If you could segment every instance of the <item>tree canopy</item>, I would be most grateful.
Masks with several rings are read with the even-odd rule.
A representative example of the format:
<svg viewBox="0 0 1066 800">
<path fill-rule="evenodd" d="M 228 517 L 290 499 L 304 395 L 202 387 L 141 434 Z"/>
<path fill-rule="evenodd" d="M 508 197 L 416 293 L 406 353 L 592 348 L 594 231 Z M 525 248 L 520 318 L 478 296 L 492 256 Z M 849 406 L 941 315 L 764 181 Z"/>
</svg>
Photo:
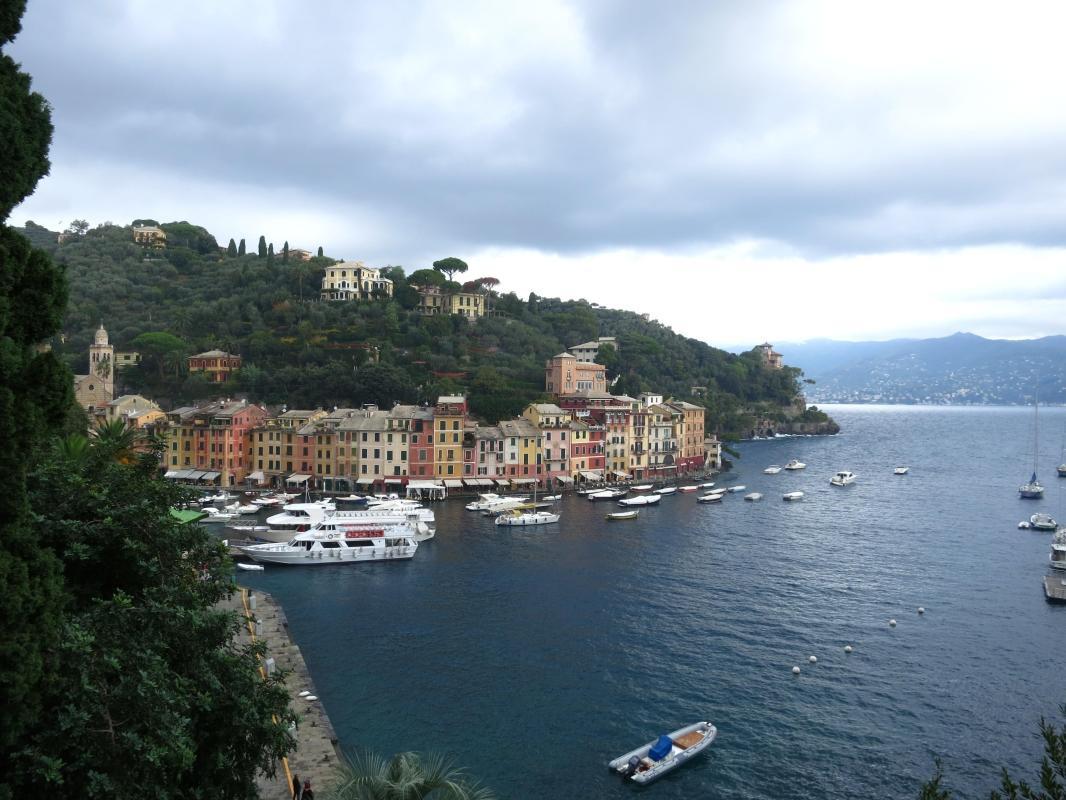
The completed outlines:
<svg viewBox="0 0 1066 800">
<path fill-rule="evenodd" d="M 447 274 L 449 280 L 453 280 L 454 273 L 464 273 L 468 270 L 468 266 L 466 262 L 456 257 L 448 257 L 443 259 L 433 262 L 433 269 L 443 273 Z"/>
</svg>

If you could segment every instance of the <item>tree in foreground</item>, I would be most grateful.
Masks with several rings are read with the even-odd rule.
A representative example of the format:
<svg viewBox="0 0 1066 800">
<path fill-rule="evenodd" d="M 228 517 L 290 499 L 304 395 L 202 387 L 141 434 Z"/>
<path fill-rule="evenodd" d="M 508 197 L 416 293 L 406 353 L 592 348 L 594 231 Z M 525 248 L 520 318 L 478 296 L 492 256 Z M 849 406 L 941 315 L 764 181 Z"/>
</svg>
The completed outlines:
<svg viewBox="0 0 1066 800">
<path fill-rule="evenodd" d="M 494 800 L 495 796 L 489 789 L 472 780 L 460 769 L 441 756 L 422 756 L 409 752 L 397 754 L 388 760 L 371 752 L 364 752 L 353 757 L 345 755 L 335 770 L 332 783 L 320 796 L 326 800 Z"/>
<path fill-rule="evenodd" d="M 1006 768 L 1002 770 L 1000 788 L 990 793 L 990 800 L 1066 800 L 1066 724 L 1059 728 L 1041 718 L 1039 725 L 1041 737 L 1044 743 L 1044 755 L 1041 762 L 1039 788 L 1035 788 L 1024 781 L 1015 783 Z M 940 763 L 937 759 L 935 776 L 922 786 L 918 800 L 952 800 L 951 792 L 943 787 L 943 775 Z M 1066 704 L 1060 707 L 1060 712 L 1066 717 Z"/>
</svg>

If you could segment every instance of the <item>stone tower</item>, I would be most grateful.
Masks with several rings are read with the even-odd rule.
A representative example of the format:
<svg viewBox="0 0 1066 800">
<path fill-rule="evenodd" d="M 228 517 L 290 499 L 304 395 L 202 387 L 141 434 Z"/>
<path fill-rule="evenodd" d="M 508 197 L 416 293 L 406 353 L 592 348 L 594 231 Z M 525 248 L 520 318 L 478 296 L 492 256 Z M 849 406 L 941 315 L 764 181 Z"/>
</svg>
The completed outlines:
<svg viewBox="0 0 1066 800">
<path fill-rule="evenodd" d="M 94 342 L 89 349 L 89 363 L 90 373 L 98 382 L 106 397 L 107 401 L 114 399 L 114 348 L 109 343 L 108 334 L 102 323 L 95 334 Z"/>
</svg>

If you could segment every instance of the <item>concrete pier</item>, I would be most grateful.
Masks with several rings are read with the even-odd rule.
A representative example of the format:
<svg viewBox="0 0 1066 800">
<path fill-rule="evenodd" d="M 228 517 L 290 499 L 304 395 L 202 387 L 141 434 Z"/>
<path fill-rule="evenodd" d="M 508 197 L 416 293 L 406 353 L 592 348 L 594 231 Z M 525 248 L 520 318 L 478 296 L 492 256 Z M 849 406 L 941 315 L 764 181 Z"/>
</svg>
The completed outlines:
<svg viewBox="0 0 1066 800">
<path fill-rule="evenodd" d="M 297 749 L 279 763 L 275 778 L 260 776 L 258 781 L 259 795 L 263 800 L 292 800 L 292 774 L 298 775 L 301 782 L 310 779 L 315 792 L 320 794 L 331 778 L 333 769 L 338 761 L 337 737 L 320 700 L 310 701 L 298 695 L 302 690 L 317 695 L 300 650 L 289 636 L 284 610 L 268 594 L 241 588 L 223 605 L 237 612 L 243 622 L 238 633 L 241 642 L 258 641 L 267 645 L 261 671 L 265 676 L 271 658 L 275 668 L 287 672 L 286 684 L 298 721 L 296 732 Z"/>
</svg>

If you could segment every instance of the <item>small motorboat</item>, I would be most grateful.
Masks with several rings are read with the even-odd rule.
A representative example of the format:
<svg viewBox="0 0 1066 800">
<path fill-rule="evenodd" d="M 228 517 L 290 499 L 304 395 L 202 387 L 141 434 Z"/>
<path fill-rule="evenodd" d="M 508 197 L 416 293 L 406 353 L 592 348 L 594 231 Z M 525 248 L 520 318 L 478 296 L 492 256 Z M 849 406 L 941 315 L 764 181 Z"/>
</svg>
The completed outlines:
<svg viewBox="0 0 1066 800">
<path fill-rule="evenodd" d="M 838 471 L 830 480 L 830 485 L 841 487 L 854 483 L 857 478 L 855 474 L 849 471 Z"/>
<path fill-rule="evenodd" d="M 588 494 L 587 496 L 588 500 L 592 501 L 613 500 L 626 496 L 627 490 L 623 489 L 604 489 Z"/>
<path fill-rule="evenodd" d="M 495 521 L 496 526 L 521 526 L 540 525 L 556 523 L 561 519 L 559 514 L 541 511 L 527 512 L 519 512 L 517 509 L 512 511 L 498 516 Z"/>
<path fill-rule="evenodd" d="M 712 743 L 718 732 L 713 724 L 704 721 L 695 723 L 658 738 L 609 762 L 609 769 L 637 783 L 646 784 L 651 782 L 691 759 Z"/>
<path fill-rule="evenodd" d="M 264 571 L 264 566 L 260 564 L 252 564 L 240 562 L 236 562 L 236 568 L 247 571 Z"/>
<path fill-rule="evenodd" d="M 653 489 L 653 485 L 648 484 L 646 485 L 636 485 L 631 487 L 631 491 L 636 492 L 642 492 L 649 491 Z"/>
<path fill-rule="evenodd" d="M 898 475 L 906 475 L 909 471 L 909 467 L 905 466 L 896 467 L 893 471 L 893 474 Z"/>
<path fill-rule="evenodd" d="M 261 497 L 255 498 L 250 501 L 251 504 L 262 507 L 276 506 L 281 504 L 282 500 L 274 496 L 263 496 Z"/>
<path fill-rule="evenodd" d="M 804 497 L 804 493 L 800 491 L 794 491 L 783 494 L 783 500 L 788 501 L 801 501 Z"/>
<path fill-rule="evenodd" d="M 1048 531 L 1055 531 L 1058 527 L 1055 519 L 1050 514 L 1044 513 L 1036 513 L 1029 518 L 1030 527 L 1037 530 Z"/>
<path fill-rule="evenodd" d="M 635 497 L 622 499 L 618 501 L 618 506 L 629 507 L 646 506 L 657 505 L 662 499 L 661 495 L 654 494 L 652 495 L 643 495 Z"/>
<path fill-rule="evenodd" d="M 732 493 L 738 493 L 746 489 L 746 485 L 737 485 L 730 487 L 725 491 Z"/>
<path fill-rule="evenodd" d="M 711 481 L 711 482 L 702 483 L 698 485 L 698 488 L 703 489 L 710 489 L 715 486 L 715 482 Z"/>
<path fill-rule="evenodd" d="M 678 487 L 678 491 L 682 493 L 689 493 L 699 491 L 700 487 L 697 485 L 691 485 L 687 486 Z"/>
<path fill-rule="evenodd" d="M 545 496 L 540 500 L 547 502 L 552 502 L 557 501 L 562 499 L 563 495 L 558 494 L 556 495 L 551 495 Z"/>
<path fill-rule="evenodd" d="M 655 494 L 662 496 L 674 495 L 677 491 L 677 487 L 664 487 L 654 491 L 654 495 Z"/>
<path fill-rule="evenodd" d="M 771 465 L 763 470 L 764 474 L 777 474 L 782 471 L 782 467 L 779 465 Z"/>
<path fill-rule="evenodd" d="M 712 492 L 696 498 L 698 503 L 714 503 L 721 502 L 726 493 L 723 492 Z"/>
<path fill-rule="evenodd" d="M 260 506 L 249 504 L 245 505 L 239 505 L 233 510 L 240 515 L 252 515 L 256 514 L 261 510 L 262 510 Z"/>
<path fill-rule="evenodd" d="M 757 492 L 753 492 L 745 495 L 744 500 L 753 502 L 760 501 L 763 497 L 762 493 Z"/>
<path fill-rule="evenodd" d="M 207 515 L 200 520 L 201 524 L 214 523 L 224 523 L 233 519 L 236 513 L 228 511 L 222 511 L 213 507 L 207 507 L 202 510 Z"/>
<path fill-rule="evenodd" d="M 633 511 L 613 512 L 607 514 L 605 518 L 608 520 L 625 520 L 636 519 L 639 514 L 639 510 L 631 510 Z"/>
<path fill-rule="evenodd" d="M 1027 521 L 1023 520 L 1018 523 L 1018 529 L 1024 529 L 1026 530 L 1031 528 L 1031 524 Z"/>
<path fill-rule="evenodd" d="M 801 470 L 806 468 L 806 464 L 802 462 L 797 459 L 791 459 L 784 467 L 785 470 Z"/>
</svg>

